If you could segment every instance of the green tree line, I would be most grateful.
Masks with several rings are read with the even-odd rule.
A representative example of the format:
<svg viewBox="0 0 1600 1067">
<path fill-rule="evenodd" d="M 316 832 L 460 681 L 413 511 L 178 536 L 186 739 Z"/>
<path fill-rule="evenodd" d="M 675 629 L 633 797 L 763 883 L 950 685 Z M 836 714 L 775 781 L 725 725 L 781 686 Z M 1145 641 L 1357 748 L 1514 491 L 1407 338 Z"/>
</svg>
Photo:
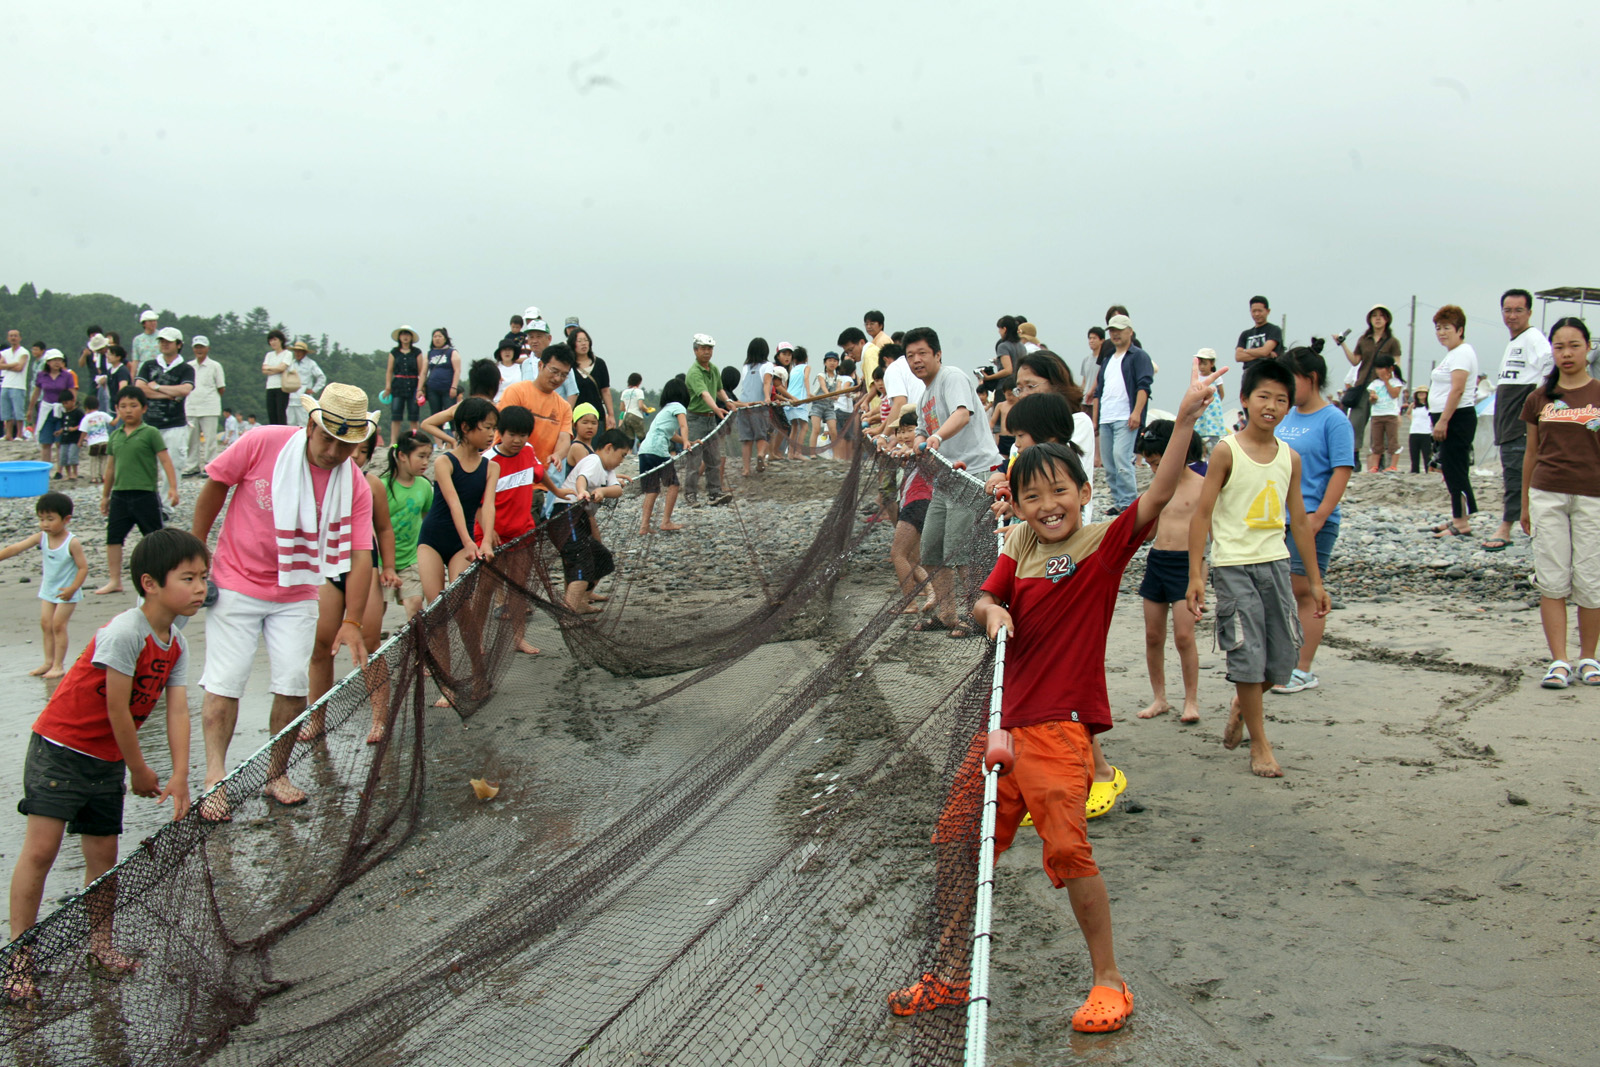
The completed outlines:
<svg viewBox="0 0 1600 1067">
<path fill-rule="evenodd" d="M 89 378 L 79 360 L 91 325 L 117 333 L 124 347 L 131 349 L 132 338 L 141 331 L 138 317 L 147 306 L 159 312 L 161 326 L 176 326 L 184 335 L 186 344 L 195 335 L 205 335 L 211 343 L 210 356 L 223 366 L 228 381 L 224 403 L 241 415 L 253 414 L 265 421 L 265 379 L 260 370 L 268 331 L 279 328 L 293 341 L 305 341 L 329 379 L 365 388 L 374 407 L 383 384 L 387 350 L 356 352 L 327 337 L 293 333 L 261 306 L 241 315 L 235 312 L 210 315 L 185 314 L 151 304 L 134 303 L 108 294 L 70 294 L 37 289 L 30 281 L 14 292 L 0 285 L 0 331 L 15 329 L 21 333 L 24 347 L 39 341 L 66 354 L 69 368 L 79 375 L 81 392 L 88 393 Z M 30 376 L 43 368 L 30 367 Z"/>
</svg>

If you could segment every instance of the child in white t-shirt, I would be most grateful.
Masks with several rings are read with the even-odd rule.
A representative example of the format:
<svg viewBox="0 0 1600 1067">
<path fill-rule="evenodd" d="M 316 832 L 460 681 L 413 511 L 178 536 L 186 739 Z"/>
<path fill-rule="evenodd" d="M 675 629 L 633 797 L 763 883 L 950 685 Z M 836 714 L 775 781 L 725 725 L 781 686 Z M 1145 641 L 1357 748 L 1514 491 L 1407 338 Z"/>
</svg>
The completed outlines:
<svg viewBox="0 0 1600 1067">
<path fill-rule="evenodd" d="M 1379 354 L 1374 361 L 1373 377 L 1369 384 L 1371 438 L 1369 464 L 1369 474 L 1385 470 L 1394 473 L 1398 468 L 1400 407 L 1405 385 L 1391 355 Z"/>
<path fill-rule="evenodd" d="M 110 431 L 115 421 L 113 417 L 100 409 L 97 395 L 87 395 L 84 401 L 85 412 L 79 428 L 91 460 L 91 481 L 98 482 L 102 481 L 104 460 L 107 455 Z"/>
<path fill-rule="evenodd" d="M 1411 458 L 1411 474 L 1426 473 L 1433 465 L 1433 440 L 1432 435 L 1433 421 L 1428 402 L 1428 388 L 1423 387 L 1414 390 L 1412 394 L 1409 433 L 1409 451 Z"/>
<path fill-rule="evenodd" d="M 621 427 L 628 435 L 631 441 L 638 442 L 644 437 L 648 416 L 645 401 L 645 393 L 642 387 L 642 375 L 633 372 L 628 379 L 628 387 L 623 390 L 620 397 L 623 411 Z"/>
<path fill-rule="evenodd" d="M 614 471 L 630 453 L 632 442 L 621 429 L 612 429 L 600 434 L 593 439 L 594 451 L 577 462 L 564 480 L 562 488 L 576 493 L 570 505 L 555 507 L 546 529 L 562 556 L 567 606 L 575 613 L 586 614 L 601 611 L 592 604 L 610 599 L 592 595 L 597 583 L 615 570 L 612 552 L 601 542 L 593 505 L 605 499 L 620 497 L 624 488 Z"/>
</svg>

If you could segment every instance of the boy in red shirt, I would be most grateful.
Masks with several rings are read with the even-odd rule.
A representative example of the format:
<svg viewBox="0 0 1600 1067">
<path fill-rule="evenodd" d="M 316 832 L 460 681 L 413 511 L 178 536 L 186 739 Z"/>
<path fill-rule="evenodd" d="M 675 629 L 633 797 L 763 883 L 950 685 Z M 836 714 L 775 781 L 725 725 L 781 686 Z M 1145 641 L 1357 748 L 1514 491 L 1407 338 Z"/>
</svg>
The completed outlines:
<svg viewBox="0 0 1600 1067">
<path fill-rule="evenodd" d="M 190 722 L 186 694 L 188 659 L 185 639 L 173 622 L 180 616 L 193 616 L 205 602 L 209 555 L 205 544 L 188 532 L 169 527 L 146 534 L 132 553 L 130 575 L 143 600 L 140 606 L 121 613 L 95 633 L 34 724 L 24 766 L 24 796 L 17 809 L 28 818 L 24 842 L 13 873 L 10 896 L 10 929 L 19 938 L 36 923 L 46 877 L 58 854 L 64 832 L 79 834 L 85 861 L 86 886 L 115 866 L 122 827 L 124 777 L 130 777 L 133 793 L 174 803 L 174 820 L 183 818 L 190 806 L 188 780 Z M 113 948 L 110 909 L 116 886 L 108 882 L 91 898 L 90 965 L 116 978 L 137 968 L 139 962 Z M 167 703 L 167 734 L 173 773 L 164 787 L 144 758 L 136 735 L 164 691 Z M 38 996 L 26 947 L 15 953 L 0 986 L 7 1001 L 36 1007 Z"/>
<path fill-rule="evenodd" d="M 500 473 L 495 492 L 495 533 L 499 544 L 504 545 L 534 530 L 536 523 L 533 512 L 534 492 L 536 484 L 563 498 L 574 495 L 559 488 L 528 442 L 534 430 L 534 415 L 528 408 L 513 404 L 500 409 L 497 443 L 487 456 L 498 464 Z M 529 548 L 504 560 L 507 577 L 519 585 L 526 584 L 535 553 Z M 540 650 L 526 641 L 523 635 L 526 619 L 525 609 L 518 627 L 517 650 L 529 654 L 538 654 Z M 474 537 L 482 538 L 481 527 L 475 527 Z"/>
<path fill-rule="evenodd" d="M 1098 1032 L 1120 1029 L 1133 1011 L 1133 997 L 1115 963 L 1108 895 L 1087 839 L 1085 802 L 1094 779 L 1090 735 L 1112 728 L 1104 671 L 1107 635 L 1123 572 L 1177 488 L 1195 421 L 1208 404 L 1217 373 L 1201 379 L 1197 364 L 1162 461 L 1145 494 L 1110 522 L 1081 526 L 1081 508 L 1089 502 L 1092 487 L 1076 454 L 1067 446 L 1043 443 L 1023 451 L 1009 474 L 1014 511 L 1022 523 L 1014 527 L 973 611 L 992 639 L 1002 627 L 1008 632 L 1001 722 L 1015 746 L 1014 766 L 999 782 L 995 835 L 997 855 L 1010 846 L 1025 814 L 1030 813 L 1044 843 L 1044 867 L 1055 887 L 1066 887 L 1090 953 L 1094 987 L 1071 1021 L 1075 1031 Z M 954 876 L 970 877 L 965 865 L 940 863 L 939 901 L 950 903 L 938 968 L 913 985 L 889 994 L 890 1010 L 903 1015 L 966 1002 L 970 942 L 961 928 L 975 885 L 948 884 Z M 941 824 L 972 817 L 982 798 L 981 776 L 985 737 L 979 735 L 957 775 Z"/>
</svg>

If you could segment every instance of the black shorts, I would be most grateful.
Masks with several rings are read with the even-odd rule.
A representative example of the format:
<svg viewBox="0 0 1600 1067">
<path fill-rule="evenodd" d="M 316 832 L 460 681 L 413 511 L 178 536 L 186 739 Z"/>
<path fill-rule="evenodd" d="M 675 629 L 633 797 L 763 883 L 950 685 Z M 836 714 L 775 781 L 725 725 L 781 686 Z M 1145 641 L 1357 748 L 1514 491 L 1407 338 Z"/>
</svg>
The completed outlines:
<svg viewBox="0 0 1600 1067">
<path fill-rule="evenodd" d="M 898 517 L 899 522 L 911 524 L 919 533 L 922 531 L 924 522 L 930 501 L 927 497 L 917 500 L 902 504 L 899 510 Z"/>
<path fill-rule="evenodd" d="M 24 764 L 24 796 L 17 806 L 18 813 L 55 818 L 66 822 L 67 833 L 91 836 L 116 836 L 122 834 L 126 768 L 124 761 L 107 762 L 52 743 L 36 733 L 31 733 Z"/>
<path fill-rule="evenodd" d="M 1186 600 L 1189 581 L 1189 553 L 1182 551 L 1152 549 L 1148 553 L 1144 575 L 1138 592 L 1143 599 L 1168 605 Z"/>
<path fill-rule="evenodd" d="M 641 453 L 639 457 L 639 468 L 643 483 L 643 493 L 648 494 L 657 494 L 664 488 L 674 487 L 679 485 L 675 464 L 668 459 L 660 456 Z"/>
<path fill-rule="evenodd" d="M 346 594 L 346 579 L 349 572 L 325 579 L 343 594 Z M 374 572 L 381 572 L 381 559 L 379 551 L 375 548 L 371 550 Z"/>
<path fill-rule="evenodd" d="M 122 545 L 130 531 L 136 526 L 142 534 L 146 535 L 163 527 L 159 497 L 157 491 L 133 490 L 112 490 L 109 500 L 106 541 L 108 545 Z"/>
<path fill-rule="evenodd" d="M 614 571 L 614 556 L 607 547 L 592 536 L 589 515 L 586 507 L 557 507 L 544 528 L 561 555 L 565 583 L 586 582 L 591 590 L 604 578 Z"/>
</svg>

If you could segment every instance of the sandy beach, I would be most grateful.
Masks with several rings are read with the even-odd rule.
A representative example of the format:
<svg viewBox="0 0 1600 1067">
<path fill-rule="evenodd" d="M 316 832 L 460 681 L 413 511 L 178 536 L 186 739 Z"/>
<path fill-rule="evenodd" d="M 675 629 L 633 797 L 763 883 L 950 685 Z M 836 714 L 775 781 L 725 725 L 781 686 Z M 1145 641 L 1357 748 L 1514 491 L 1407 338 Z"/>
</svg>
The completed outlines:
<svg viewBox="0 0 1600 1067">
<path fill-rule="evenodd" d="M 1102 741 L 1131 784 L 1117 811 L 1089 825 L 1112 896 L 1120 961 L 1138 1000 L 1133 1024 L 1117 1035 L 1074 1035 L 1066 1021 L 1087 988 L 1087 957 L 1065 896 L 1049 888 L 1036 838 L 1025 831 L 1000 863 L 990 1061 L 1003 1065 L 1094 1064 L 1535 1064 L 1568 1067 L 1595 1062 L 1594 1021 L 1600 1001 L 1592 854 L 1600 823 L 1592 750 L 1600 689 L 1540 690 L 1545 646 L 1526 586 L 1527 540 L 1491 558 L 1471 538 L 1436 542 L 1416 529 L 1442 513 L 1443 490 L 1434 476 L 1357 476 L 1329 588 L 1341 602 L 1316 665 L 1319 689 L 1268 699 L 1268 727 L 1287 777 L 1273 782 L 1251 776 L 1244 750 L 1225 752 L 1219 738 L 1230 690 L 1202 623 L 1201 724 L 1182 727 L 1173 714 L 1140 721 L 1134 714 L 1149 702 L 1135 561 L 1113 624 L 1107 670 L 1116 726 Z M 25 674 L 38 661 L 36 559 L 0 563 L 0 681 L 10 694 L 0 724 L 13 758 L 0 763 L 0 789 L 19 797 L 22 745 L 50 686 Z M 73 657 L 94 627 L 133 603 L 127 596 L 86 598 L 72 622 Z M 189 698 L 195 722 L 191 782 L 201 782 L 198 674 L 204 647 L 204 613 L 188 629 L 195 656 Z M 266 740 L 266 697 L 244 701 L 235 764 Z M 93 489 L 79 489 L 80 531 L 103 581 L 102 529 Z M 169 816 L 150 801 L 129 797 L 124 852 Z M 69 842 L 48 884 L 45 911 L 80 882 L 81 860 Z M 0 830 L 0 862 L 8 870 L 21 836 L 23 817 L 12 815 Z M 0 527 L 25 524 L 31 501 L 0 502 Z M 813 495 L 819 480 L 775 469 L 772 480 L 796 479 L 796 496 Z M 1484 506 L 1499 500 L 1498 473 L 1477 479 Z M 142 734 L 161 754 L 159 714 Z M 1176 654 L 1168 653 L 1169 687 L 1177 684 Z M 200 482 L 184 482 L 185 506 Z"/>
</svg>

